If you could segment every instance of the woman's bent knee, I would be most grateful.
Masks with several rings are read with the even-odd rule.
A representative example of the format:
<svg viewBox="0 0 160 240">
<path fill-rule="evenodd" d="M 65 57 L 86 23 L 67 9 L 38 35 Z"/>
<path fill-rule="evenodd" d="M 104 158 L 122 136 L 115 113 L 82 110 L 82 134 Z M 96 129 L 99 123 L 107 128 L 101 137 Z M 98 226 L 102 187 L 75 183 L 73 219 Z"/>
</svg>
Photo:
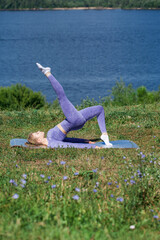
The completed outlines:
<svg viewBox="0 0 160 240">
<path fill-rule="evenodd" d="M 99 110 L 99 112 L 104 112 L 104 110 L 103 106 L 99 105 L 97 106 Z"/>
</svg>

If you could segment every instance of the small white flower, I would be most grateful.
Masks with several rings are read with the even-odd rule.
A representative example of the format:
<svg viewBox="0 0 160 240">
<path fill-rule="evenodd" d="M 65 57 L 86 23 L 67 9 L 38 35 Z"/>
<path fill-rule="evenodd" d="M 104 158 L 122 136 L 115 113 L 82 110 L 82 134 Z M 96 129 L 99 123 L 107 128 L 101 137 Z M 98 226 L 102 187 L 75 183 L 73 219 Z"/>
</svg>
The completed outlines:
<svg viewBox="0 0 160 240">
<path fill-rule="evenodd" d="M 135 225 L 131 225 L 130 228 L 131 230 L 135 229 Z"/>
</svg>

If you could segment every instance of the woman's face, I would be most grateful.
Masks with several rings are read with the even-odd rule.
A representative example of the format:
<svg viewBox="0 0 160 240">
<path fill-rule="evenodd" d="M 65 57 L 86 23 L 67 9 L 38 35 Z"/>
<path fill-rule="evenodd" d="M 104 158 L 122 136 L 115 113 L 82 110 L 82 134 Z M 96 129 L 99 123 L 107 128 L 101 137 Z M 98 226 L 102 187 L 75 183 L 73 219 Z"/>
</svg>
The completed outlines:
<svg viewBox="0 0 160 240">
<path fill-rule="evenodd" d="M 44 132 L 39 131 L 34 133 L 33 132 L 33 136 L 35 139 L 40 138 L 38 139 L 43 139 L 45 134 Z"/>
</svg>

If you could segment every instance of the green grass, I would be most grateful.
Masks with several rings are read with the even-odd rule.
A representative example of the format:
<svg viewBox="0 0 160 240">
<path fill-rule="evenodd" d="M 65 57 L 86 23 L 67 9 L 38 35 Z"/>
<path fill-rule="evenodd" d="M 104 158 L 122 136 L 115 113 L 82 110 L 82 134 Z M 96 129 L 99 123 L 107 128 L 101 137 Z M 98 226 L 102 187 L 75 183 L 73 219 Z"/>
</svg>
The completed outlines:
<svg viewBox="0 0 160 240">
<path fill-rule="evenodd" d="M 36 149 L 10 148 L 9 143 L 11 138 L 25 138 L 30 132 L 40 130 L 46 132 L 56 124 L 63 120 L 64 116 L 59 108 L 49 108 L 45 110 L 5 111 L 0 112 L 0 195 L 0 239 L 72 239 L 128 239 L 159 239 L 160 227 L 160 210 L 159 206 L 160 192 L 159 188 L 160 170 L 160 103 L 149 105 L 140 105 L 120 107 L 105 107 L 107 129 L 111 140 L 126 139 L 134 141 L 140 148 L 139 150 L 133 149 L 97 149 Z M 100 134 L 96 119 L 92 119 L 81 130 L 69 133 L 68 136 L 75 137 L 93 139 L 99 138 Z M 21 179 L 27 180 L 23 188 Z M 77 201 L 72 198 L 76 195 L 80 196 Z M 12 198 L 14 194 L 20 195 L 17 199 Z M 131 225 L 135 226 L 134 230 L 129 229 Z M 63 180 L 63 176 L 67 176 L 68 180 Z M 75 191 L 75 188 L 79 188 L 80 192 Z M 60 161 L 66 161 L 63 166 Z M 11 178 L 15 183 L 10 183 Z M 80 174 L 74 175 L 75 171 Z M 26 178 L 21 175 L 27 174 Z M 46 175 L 43 179 L 41 175 Z M 158 219 L 153 217 L 158 215 Z M 57 187 L 52 188 L 53 184 Z"/>
</svg>

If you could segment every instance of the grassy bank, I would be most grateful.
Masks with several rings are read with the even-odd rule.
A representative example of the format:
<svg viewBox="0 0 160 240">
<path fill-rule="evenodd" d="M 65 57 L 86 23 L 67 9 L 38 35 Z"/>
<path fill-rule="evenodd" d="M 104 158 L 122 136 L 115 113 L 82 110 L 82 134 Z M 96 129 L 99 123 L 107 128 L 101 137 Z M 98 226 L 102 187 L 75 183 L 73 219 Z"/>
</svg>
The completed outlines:
<svg viewBox="0 0 160 240">
<path fill-rule="evenodd" d="M 160 167 L 160 155 L 159 151 L 160 143 L 160 103 L 147 104 L 149 105 L 141 104 L 130 106 L 111 106 L 109 105 L 105 107 L 107 129 L 111 140 L 124 139 L 128 139 L 134 141 L 140 148 L 139 150 L 133 149 L 87 149 L 32 149 L 10 148 L 9 143 L 11 138 L 25 138 L 30 132 L 40 130 L 45 132 L 64 119 L 62 112 L 56 105 L 44 110 L 0 111 L 0 116 L 0 160 L 0 189 L 0 239 L 7 239 L 103 239 L 159 239 L 160 214 L 159 201 L 160 193 L 159 189 Z M 99 138 L 100 134 L 96 119 L 92 119 L 81 130 L 69 133 L 69 137 L 75 137 L 93 139 Z"/>
</svg>

